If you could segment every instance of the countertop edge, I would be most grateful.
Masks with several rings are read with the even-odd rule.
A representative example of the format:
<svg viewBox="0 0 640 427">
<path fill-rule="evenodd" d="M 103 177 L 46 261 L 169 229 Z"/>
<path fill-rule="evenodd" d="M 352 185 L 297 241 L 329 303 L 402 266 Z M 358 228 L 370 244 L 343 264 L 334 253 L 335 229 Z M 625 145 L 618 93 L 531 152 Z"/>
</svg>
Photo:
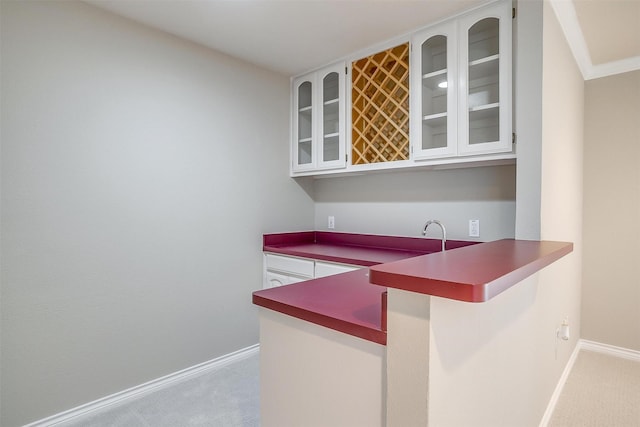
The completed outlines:
<svg viewBox="0 0 640 427">
<path fill-rule="evenodd" d="M 506 290 L 565 256 L 573 251 L 573 243 L 565 242 L 559 242 L 567 244 L 545 255 L 540 257 L 534 261 L 490 283 L 485 284 L 483 288 L 483 300 L 478 302 L 485 302 Z"/>
<path fill-rule="evenodd" d="M 260 296 L 254 293 L 252 299 L 253 304 L 296 318 L 316 324 L 340 332 L 382 345 L 386 345 L 387 333 L 382 330 L 354 323 L 308 310 Z"/>
<path fill-rule="evenodd" d="M 527 245 L 534 256 L 537 249 L 539 254 L 529 261 L 520 264 L 490 280 L 474 282 L 470 281 L 460 281 L 443 277 L 432 277 L 428 274 L 418 275 L 389 271 L 392 263 L 373 266 L 370 270 L 370 282 L 377 285 L 424 294 L 473 303 L 481 303 L 489 300 L 573 251 L 573 243 L 567 242 L 539 241 L 505 239 L 505 240 L 481 244 L 469 249 L 469 251 L 477 252 L 484 247 L 489 248 L 492 243 L 501 242 L 512 242 L 506 249 L 516 250 L 520 247 Z M 452 271 L 463 269 L 473 271 L 473 262 L 466 264 L 458 262 L 447 267 Z M 549 243 L 559 247 L 540 253 Z M 466 247 L 456 250 L 458 256 L 464 256 Z M 423 262 L 422 257 L 417 257 L 408 262 L 415 263 Z M 447 266 L 447 259 L 443 256 L 439 264 Z M 432 254 L 429 261 L 434 261 L 437 254 Z M 500 267 L 500 261 L 496 261 L 496 267 Z M 529 247 L 537 243 L 535 247 Z M 509 254 L 505 251 L 505 257 Z M 519 244 L 525 242 L 523 246 Z"/>
<path fill-rule="evenodd" d="M 363 286 L 376 285 L 472 303 L 484 303 L 573 251 L 573 243 L 562 242 L 504 239 L 496 241 L 480 243 L 425 255 L 408 256 L 401 260 L 382 263 L 304 251 L 288 248 L 286 242 L 278 242 L 273 245 L 263 244 L 263 251 L 290 256 L 369 267 L 369 276 Z M 380 308 L 382 316 L 380 325 L 364 324 L 312 309 L 286 299 L 268 298 L 268 288 L 253 293 L 253 301 L 255 305 L 356 337 L 383 345 L 387 343 L 385 294 L 382 299 Z M 298 236 L 292 233 L 292 246 L 302 243 L 307 244 L 313 233 L 305 232 Z M 334 277 L 352 273 L 343 273 Z M 324 278 L 311 280 L 328 280 Z"/>
<path fill-rule="evenodd" d="M 440 251 L 441 240 L 439 239 L 365 234 L 353 233 L 318 231 L 295 232 L 268 234 L 263 235 L 263 251 L 272 253 L 323 261 L 368 267 L 392 261 L 384 257 L 376 256 L 352 257 L 315 252 L 307 247 L 307 250 L 301 249 L 299 245 L 311 245 L 334 246 L 342 248 L 349 248 L 355 251 L 370 251 L 379 255 L 380 253 L 395 254 L 397 259 L 424 255 Z M 482 243 L 475 241 L 447 240 L 446 245 L 448 250 Z"/>
</svg>

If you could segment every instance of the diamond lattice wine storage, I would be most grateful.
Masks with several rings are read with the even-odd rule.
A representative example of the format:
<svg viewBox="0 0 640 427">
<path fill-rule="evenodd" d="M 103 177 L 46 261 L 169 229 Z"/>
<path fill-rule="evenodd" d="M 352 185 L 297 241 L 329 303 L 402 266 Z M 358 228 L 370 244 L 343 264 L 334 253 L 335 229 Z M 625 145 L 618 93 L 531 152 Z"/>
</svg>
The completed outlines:
<svg viewBox="0 0 640 427">
<path fill-rule="evenodd" d="M 352 127 L 351 164 L 357 165 L 405 160 L 409 158 L 409 43 L 405 43 L 356 61 L 352 62 L 352 88 L 351 123 Z"/>
</svg>

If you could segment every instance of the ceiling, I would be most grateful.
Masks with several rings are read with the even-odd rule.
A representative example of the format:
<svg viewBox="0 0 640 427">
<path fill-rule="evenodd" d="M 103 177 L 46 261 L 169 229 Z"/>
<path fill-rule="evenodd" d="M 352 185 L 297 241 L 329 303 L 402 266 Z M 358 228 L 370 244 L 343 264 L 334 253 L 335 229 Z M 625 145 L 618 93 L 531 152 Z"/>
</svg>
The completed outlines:
<svg viewBox="0 0 640 427">
<path fill-rule="evenodd" d="M 486 0 L 221 0 L 84 0 L 90 4 L 257 65 L 290 76 L 311 70 L 475 6 L 487 3 Z M 550 0 L 583 74 L 586 79 L 640 68 L 640 0 Z"/>
<path fill-rule="evenodd" d="M 585 79 L 590 79 L 640 69 L 640 0 L 549 0 L 559 20 L 573 53 Z"/>
</svg>

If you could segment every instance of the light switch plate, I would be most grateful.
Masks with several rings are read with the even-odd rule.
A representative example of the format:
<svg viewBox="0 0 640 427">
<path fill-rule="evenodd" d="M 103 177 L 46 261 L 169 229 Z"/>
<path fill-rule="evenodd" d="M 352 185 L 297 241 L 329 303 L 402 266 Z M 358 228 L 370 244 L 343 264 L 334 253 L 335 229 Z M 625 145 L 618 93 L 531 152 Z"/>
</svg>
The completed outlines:
<svg viewBox="0 0 640 427">
<path fill-rule="evenodd" d="M 328 229 L 335 229 L 335 217 L 333 216 L 328 216 Z"/>
</svg>

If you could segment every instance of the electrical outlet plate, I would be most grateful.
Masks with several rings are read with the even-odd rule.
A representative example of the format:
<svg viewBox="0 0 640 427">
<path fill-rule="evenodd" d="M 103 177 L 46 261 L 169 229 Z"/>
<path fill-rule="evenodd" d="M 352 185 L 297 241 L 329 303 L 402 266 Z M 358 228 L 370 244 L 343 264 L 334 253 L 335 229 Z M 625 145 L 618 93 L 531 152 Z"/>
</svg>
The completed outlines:
<svg viewBox="0 0 640 427">
<path fill-rule="evenodd" d="M 473 219 L 475 220 L 469 220 L 469 237 L 479 237 L 480 235 L 479 224 L 479 220 L 477 219 Z"/>
<path fill-rule="evenodd" d="M 335 229 L 335 217 L 333 216 L 328 216 L 328 229 Z"/>
</svg>

